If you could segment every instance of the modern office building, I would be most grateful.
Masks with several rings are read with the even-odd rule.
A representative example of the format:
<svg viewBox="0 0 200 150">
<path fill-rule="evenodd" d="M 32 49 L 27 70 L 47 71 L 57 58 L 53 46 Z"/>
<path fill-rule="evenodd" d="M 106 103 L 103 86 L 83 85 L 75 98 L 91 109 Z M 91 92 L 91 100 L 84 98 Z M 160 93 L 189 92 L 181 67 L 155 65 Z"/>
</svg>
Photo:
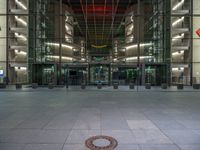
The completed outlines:
<svg viewBox="0 0 200 150">
<path fill-rule="evenodd" d="M 143 85 L 148 82 L 154 85 L 159 85 L 164 82 L 173 85 L 179 83 L 186 85 L 191 85 L 194 83 L 200 83 L 200 0 L 94 0 L 0 0 L 0 82 L 6 82 L 7 84 L 24 83 L 37 83 L 40 85 L 46 85 L 50 83 L 59 84 L 79 85 L 84 82 L 89 85 L 93 85 L 100 82 L 106 85 L 110 85 L 114 82 L 119 82 L 122 86 L 133 82 L 138 85 Z"/>
</svg>

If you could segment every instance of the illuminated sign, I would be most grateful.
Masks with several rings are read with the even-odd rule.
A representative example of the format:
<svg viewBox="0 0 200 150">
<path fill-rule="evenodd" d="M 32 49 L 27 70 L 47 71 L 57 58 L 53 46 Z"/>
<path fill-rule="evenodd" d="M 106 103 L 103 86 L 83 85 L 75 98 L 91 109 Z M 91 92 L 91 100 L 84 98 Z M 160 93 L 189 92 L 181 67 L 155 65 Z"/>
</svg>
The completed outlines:
<svg viewBox="0 0 200 150">
<path fill-rule="evenodd" d="M 199 37 L 200 37 L 200 30 L 199 28 L 196 32 Z"/>
<path fill-rule="evenodd" d="M 0 70 L 0 75 L 1 77 L 4 76 L 4 70 Z"/>
</svg>

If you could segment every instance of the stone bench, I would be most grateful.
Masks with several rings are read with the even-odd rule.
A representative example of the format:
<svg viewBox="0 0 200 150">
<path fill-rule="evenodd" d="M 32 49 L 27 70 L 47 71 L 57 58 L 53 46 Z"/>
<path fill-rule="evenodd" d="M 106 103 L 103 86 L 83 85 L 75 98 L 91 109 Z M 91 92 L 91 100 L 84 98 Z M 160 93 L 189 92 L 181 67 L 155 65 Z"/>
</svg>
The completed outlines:
<svg viewBox="0 0 200 150">
<path fill-rule="evenodd" d="M 20 83 L 16 83 L 16 89 L 22 89 L 22 84 Z"/>
<path fill-rule="evenodd" d="M 38 88 L 38 83 L 32 83 L 32 88 L 34 89 Z"/>
<path fill-rule="evenodd" d="M 98 83 L 97 86 L 98 89 L 102 89 L 102 83 Z"/>
<path fill-rule="evenodd" d="M 86 84 L 84 83 L 81 84 L 81 89 L 86 89 Z"/>
<path fill-rule="evenodd" d="M 129 89 L 134 89 L 135 87 L 134 83 L 130 83 L 129 85 Z"/>
<path fill-rule="evenodd" d="M 48 86 L 49 89 L 52 89 L 56 86 L 52 83 L 49 83 Z"/>
<path fill-rule="evenodd" d="M 193 89 L 200 89 L 200 84 L 193 84 Z"/>
<path fill-rule="evenodd" d="M 177 89 L 180 90 L 184 89 L 184 85 L 182 84 L 177 84 Z"/>
<path fill-rule="evenodd" d="M 151 89 L 151 84 L 150 83 L 146 83 L 145 85 L 145 89 Z"/>
<path fill-rule="evenodd" d="M 1 89 L 5 89 L 6 87 L 6 83 L 0 83 L 0 87 Z"/>
<path fill-rule="evenodd" d="M 119 87 L 119 83 L 113 83 L 113 87 L 114 89 L 118 89 Z"/>
<path fill-rule="evenodd" d="M 162 83 L 161 86 L 162 89 L 167 89 L 168 87 L 167 83 Z"/>
</svg>

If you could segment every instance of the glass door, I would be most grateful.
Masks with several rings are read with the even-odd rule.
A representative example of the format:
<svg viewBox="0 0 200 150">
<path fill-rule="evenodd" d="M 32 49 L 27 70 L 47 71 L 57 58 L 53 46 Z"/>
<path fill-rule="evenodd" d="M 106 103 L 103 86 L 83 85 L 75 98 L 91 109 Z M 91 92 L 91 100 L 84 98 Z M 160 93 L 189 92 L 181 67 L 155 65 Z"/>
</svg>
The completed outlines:
<svg viewBox="0 0 200 150">
<path fill-rule="evenodd" d="M 109 67 L 105 65 L 94 65 L 96 66 L 91 66 L 90 69 L 90 83 L 93 84 L 101 83 L 107 85 L 109 82 Z"/>
<path fill-rule="evenodd" d="M 33 66 L 34 70 L 33 75 L 33 81 L 31 82 L 36 83 L 38 83 L 40 85 L 49 85 L 47 84 L 52 83 L 56 84 L 57 80 L 55 73 L 56 69 L 55 71 L 56 68 L 54 64 L 36 64 L 34 65 Z"/>
<path fill-rule="evenodd" d="M 50 83 L 55 83 L 55 72 L 54 67 L 45 67 L 44 69 L 43 67 L 42 77 L 42 81 L 43 85 L 48 85 Z"/>
</svg>

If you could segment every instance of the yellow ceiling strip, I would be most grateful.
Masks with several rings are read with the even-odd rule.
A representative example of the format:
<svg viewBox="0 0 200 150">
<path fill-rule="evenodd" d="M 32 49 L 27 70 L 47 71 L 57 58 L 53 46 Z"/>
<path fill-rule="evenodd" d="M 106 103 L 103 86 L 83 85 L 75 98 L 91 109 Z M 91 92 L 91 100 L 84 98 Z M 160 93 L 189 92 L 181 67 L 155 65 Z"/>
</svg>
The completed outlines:
<svg viewBox="0 0 200 150">
<path fill-rule="evenodd" d="M 106 45 L 99 46 L 97 45 L 90 45 L 94 48 L 98 48 L 98 49 L 102 48 L 106 48 L 108 46 Z"/>
</svg>

